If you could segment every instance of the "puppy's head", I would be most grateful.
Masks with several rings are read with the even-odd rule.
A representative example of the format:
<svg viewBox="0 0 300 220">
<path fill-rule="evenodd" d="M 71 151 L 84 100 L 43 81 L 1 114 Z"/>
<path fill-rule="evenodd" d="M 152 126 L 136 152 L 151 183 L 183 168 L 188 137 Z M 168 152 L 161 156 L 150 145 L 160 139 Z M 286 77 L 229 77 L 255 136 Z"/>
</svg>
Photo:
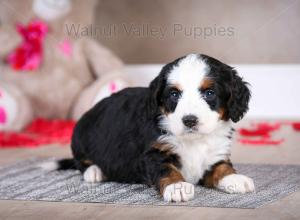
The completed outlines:
<svg viewBox="0 0 300 220">
<path fill-rule="evenodd" d="M 150 87 L 152 104 L 152 108 L 158 108 L 161 113 L 160 124 L 161 128 L 173 134 L 178 136 L 190 134 L 207 134 L 213 132 L 221 122 L 230 120 L 236 122 L 241 119 L 248 109 L 248 104 L 250 97 L 250 92 L 246 84 L 233 68 L 215 59 L 205 55 L 192 54 L 180 58 L 164 66 L 159 75 L 151 82 Z"/>
</svg>

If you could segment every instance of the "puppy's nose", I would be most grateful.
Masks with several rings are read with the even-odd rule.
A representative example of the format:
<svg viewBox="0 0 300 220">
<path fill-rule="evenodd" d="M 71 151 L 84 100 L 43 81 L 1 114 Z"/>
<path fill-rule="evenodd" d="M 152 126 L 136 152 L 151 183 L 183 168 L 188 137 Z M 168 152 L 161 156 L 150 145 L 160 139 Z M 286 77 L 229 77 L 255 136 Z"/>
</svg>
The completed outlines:
<svg viewBox="0 0 300 220">
<path fill-rule="evenodd" d="M 194 115 L 187 115 L 183 117 L 182 120 L 184 125 L 190 128 L 191 128 L 197 125 L 198 121 L 198 118 Z"/>
</svg>

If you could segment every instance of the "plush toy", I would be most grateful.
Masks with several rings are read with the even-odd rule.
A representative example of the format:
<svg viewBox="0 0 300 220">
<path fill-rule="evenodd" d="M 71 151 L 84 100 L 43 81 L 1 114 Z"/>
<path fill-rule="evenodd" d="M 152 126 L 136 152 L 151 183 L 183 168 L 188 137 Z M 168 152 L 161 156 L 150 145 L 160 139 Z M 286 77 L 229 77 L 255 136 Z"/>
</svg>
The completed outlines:
<svg viewBox="0 0 300 220">
<path fill-rule="evenodd" d="M 88 36 L 77 36 L 73 33 L 69 33 L 67 29 L 77 24 L 88 27 L 92 22 L 96 0 L 79 1 L 61 0 L 29 0 L 0 1 L 0 80 L 0 130 L 20 130 L 35 118 L 39 117 L 51 119 L 56 118 L 68 118 L 77 119 L 98 101 L 121 89 L 130 85 L 129 81 L 122 72 L 123 64 L 112 52 Z"/>
</svg>

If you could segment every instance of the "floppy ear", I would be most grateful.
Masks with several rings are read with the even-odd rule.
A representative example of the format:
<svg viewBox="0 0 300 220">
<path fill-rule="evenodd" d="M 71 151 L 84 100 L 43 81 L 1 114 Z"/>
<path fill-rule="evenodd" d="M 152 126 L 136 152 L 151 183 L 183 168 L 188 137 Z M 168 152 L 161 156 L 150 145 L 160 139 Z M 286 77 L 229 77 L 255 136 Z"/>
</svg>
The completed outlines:
<svg viewBox="0 0 300 220">
<path fill-rule="evenodd" d="M 172 69 L 183 57 L 179 57 L 181 58 L 178 58 L 172 62 L 165 65 L 162 69 L 157 77 L 151 82 L 149 87 L 150 89 L 150 101 L 151 99 L 150 105 L 151 109 L 156 110 L 162 103 L 161 104 L 162 100 L 161 99 L 163 91 L 165 88 L 168 74 L 169 74 Z"/>
<path fill-rule="evenodd" d="M 150 104 L 152 109 L 156 109 L 160 104 L 160 100 L 161 94 L 163 90 L 163 86 L 165 82 L 164 75 L 162 72 L 150 83 L 149 89 L 150 87 Z"/>
<path fill-rule="evenodd" d="M 243 80 L 237 73 L 233 68 L 231 72 L 232 76 L 230 86 L 230 96 L 229 100 L 227 104 L 228 117 L 234 122 L 238 122 L 239 120 L 243 118 L 244 114 L 248 111 L 248 105 L 251 95 L 250 91 L 248 87 L 248 83 L 244 81 Z"/>
</svg>

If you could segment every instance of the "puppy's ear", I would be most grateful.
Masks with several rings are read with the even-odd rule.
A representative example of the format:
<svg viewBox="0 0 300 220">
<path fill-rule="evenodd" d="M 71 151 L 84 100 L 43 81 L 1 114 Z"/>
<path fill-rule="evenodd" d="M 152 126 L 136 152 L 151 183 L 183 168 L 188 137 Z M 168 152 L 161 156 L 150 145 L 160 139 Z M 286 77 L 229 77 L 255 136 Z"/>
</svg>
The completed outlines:
<svg viewBox="0 0 300 220">
<path fill-rule="evenodd" d="M 248 111 L 248 105 L 251 95 L 250 91 L 248 87 L 248 83 L 242 80 L 242 79 L 234 69 L 232 69 L 231 72 L 231 81 L 229 87 L 230 92 L 230 96 L 229 100 L 227 104 L 228 117 L 234 122 L 238 122 L 239 120 L 243 118 L 244 114 Z"/>
<path fill-rule="evenodd" d="M 164 91 L 167 81 L 167 77 L 168 75 L 174 67 L 180 60 L 184 58 L 185 57 L 180 57 L 172 62 L 165 65 L 162 69 L 157 77 L 151 82 L 149 87 L 150 89 L 151 96 L 150 100 L 151 100 L 150 106 L 151 108 L 156 110 L 158 107 L 162 105 L 162 99 L 161 101 L 163 91 Z"/>
<path fill-rule="evenodd" d="M 163 89 L 165 81 L 165 78 L 163 73 L 161 72 L 150 84 L 150 91 L 151 107 L 152 109 L 156 109 L 160 104 L 160 99 Z"/>
</svg>

